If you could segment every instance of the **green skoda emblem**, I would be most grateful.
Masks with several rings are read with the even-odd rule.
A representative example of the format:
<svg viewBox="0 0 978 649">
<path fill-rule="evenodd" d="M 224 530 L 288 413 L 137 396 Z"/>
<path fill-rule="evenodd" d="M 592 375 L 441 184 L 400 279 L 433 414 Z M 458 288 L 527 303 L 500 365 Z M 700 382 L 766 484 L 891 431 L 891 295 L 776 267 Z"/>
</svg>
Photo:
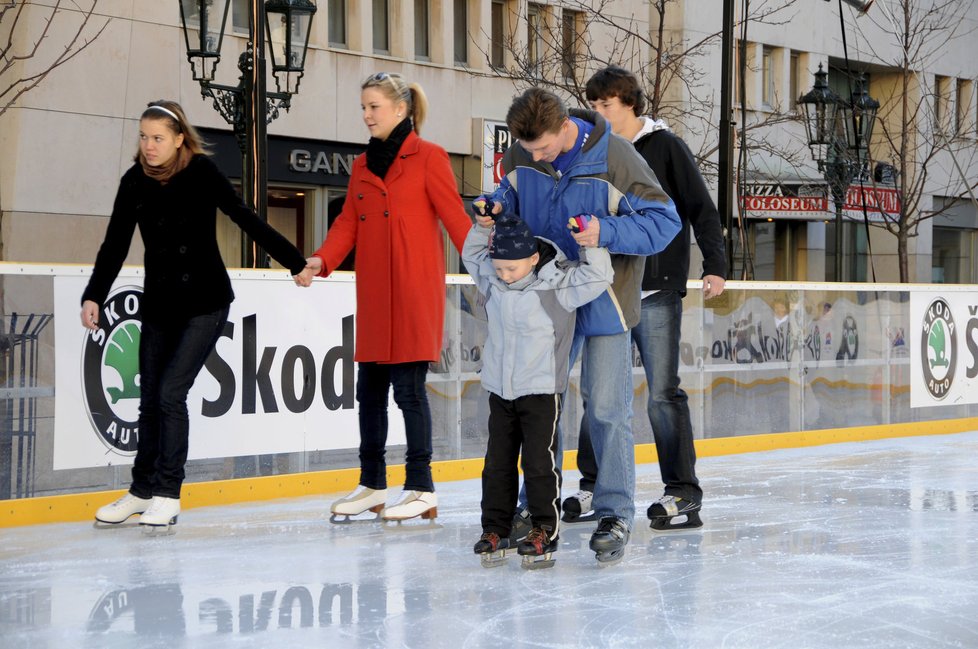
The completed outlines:
<svg viewBox="0 0 978 649">
<path fill-rule="evenodd" d="M 101 310 L 99 320 L 100 330 L 86 334 L 83 352 L 82 385 L 84 398 L 91 423 L 102 442 L 111 450 L 124 455 L 135 455 L 138 437 L 138 412 L 140 392 L 139 349 L 141 329 L 140 306 L 142 291 L 136 287 L 123 287 L 108 297 Z"/>
<path fill-rule="evenodd" d="M 955 324 L 948 304 L 944 299 L 938 298 L 931 303 L 925 312 L 920 341 L 921 355 L 920 359 L 924 378 L 928 391 L 933 398 L 940 400 L 946 397 L 953 381 L 956 362 Z"/>
</svg>

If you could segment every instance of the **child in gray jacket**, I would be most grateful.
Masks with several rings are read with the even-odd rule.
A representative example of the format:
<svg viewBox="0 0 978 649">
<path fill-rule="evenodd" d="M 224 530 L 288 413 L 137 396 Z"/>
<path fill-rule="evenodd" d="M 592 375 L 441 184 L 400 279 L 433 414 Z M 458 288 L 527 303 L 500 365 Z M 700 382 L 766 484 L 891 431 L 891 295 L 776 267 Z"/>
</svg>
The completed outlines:
<svg viewBox="0 0 978 649">
<path fill-rule="evenodd" d="M 522 449 L 522 465 L 533 529 L 517 548 L 526 568 L 552 567 L 551 553 L 557 549 L 560 512 L 560 468 L 556 462 L 557 428 L 563 395 L 568 385 L 570 348 L 574 337 L 576 309 L 606 291 L 614 278 L 610 258 L 606 248 L 582 248 L 580 262 L 569 262 L 559 250 L 544 240 L 535 238 L 522 220 L 510 217 L 498 220 L 491 230 L 477 225 L 467 234 L 462 259 L 486 302 L 488 334 L 482 358 L 481 383 L 490 394 L 489 437 L 483 474 L 482 522 L 483 534 L 473 548 L 487 566 L 497 565 L 511 546 L 510 533 L 519 488 L 517 462 Z"/>
</svg>

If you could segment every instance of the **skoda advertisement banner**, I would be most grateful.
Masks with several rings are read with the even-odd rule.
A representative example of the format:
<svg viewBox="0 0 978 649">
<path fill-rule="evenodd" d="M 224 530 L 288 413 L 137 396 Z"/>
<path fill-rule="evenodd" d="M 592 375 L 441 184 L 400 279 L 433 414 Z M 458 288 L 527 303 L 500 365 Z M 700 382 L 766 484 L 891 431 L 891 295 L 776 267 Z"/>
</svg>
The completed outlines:
<svg viewBox="0 0 978 649">
<path fill-rule="evenodd" d="M 911 367 L 911 407 L 950 406 L 978 403 L 978 292 L 948 292 L 943 295 L 913 291 L 911 295 L 911 323 L 916 329 L 909 338 L 913 347 Z"/>
<path fill-rule="evenodd" d="M 236 277 L 232 281 L 236 298 L 231 307 L 228 323 L 190 392 L 187 403 L 190 420 L 189 459 L 197 459 L 355 448 L 360 444 L 355 391 L 354 335 L 355 287 L 353 281 L 321 280 L 306 289 L 296 287 L 290 279 Z M 136 451 L 139 432 L 138 411 L 140 392 L 139 361 L 141 277 L 120 277 L 102 307 L 99 329 L 93 333 L 81 327 L 79 299 L 88 277 L 58 277 L 54 278 L 56 367 L 54 470 L 130 464 Z M 403 420 L 391 401 L 389 444 L 404 444 Z"/>
</svg>

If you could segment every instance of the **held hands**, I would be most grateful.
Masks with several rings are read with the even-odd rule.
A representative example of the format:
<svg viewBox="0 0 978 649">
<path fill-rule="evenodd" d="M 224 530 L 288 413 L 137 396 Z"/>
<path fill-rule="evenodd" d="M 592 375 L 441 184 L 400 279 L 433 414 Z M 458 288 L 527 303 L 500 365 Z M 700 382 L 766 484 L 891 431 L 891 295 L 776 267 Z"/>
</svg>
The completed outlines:
<svg viewBox="0 0 978 649">
<path fill-rule="evenodd" d="M 306 259 L 306 266 L 299 274 L 294 276 L 295 285 L 302 287 L 307 287 L 311 286 L 313 278 L 317 276 L 321 273 L 323 264 L 321 258 L 313 256 Z"/>
<path fill-rule="evenodd" d="M 724 278 L 714 275 L 705 275 L 702 280 L 703 282 L 703 300 L 709 300 L 722 294 L 724 290 L 725 284 Z"/>
<path fill-rule="evenodd" d="M 493 226 L 494 221 L 494 217 L 502 211 L 502 205 L 486 196 L 482 195 L 473 200 L 472 204 L 473 210 L 476 216 L 476 222 L 479 226 L 488 228 Z"/>
<path fill-rule="evenodd" d="M 599 245 L 600 233 L 600 221 L 596 216 L 589 214 L 579 214 L 568 219 L 568 227 L 579 246 L 586 247 L 596 247 Z"/>
<path fill-rule="evenodd" d="M 99 307 L 96 302 L 89 300 L 85 300 L 82 305 L 80 316 L 83 327 L 92 331 L 98 330 L 99 314 Z"/>
</svg>

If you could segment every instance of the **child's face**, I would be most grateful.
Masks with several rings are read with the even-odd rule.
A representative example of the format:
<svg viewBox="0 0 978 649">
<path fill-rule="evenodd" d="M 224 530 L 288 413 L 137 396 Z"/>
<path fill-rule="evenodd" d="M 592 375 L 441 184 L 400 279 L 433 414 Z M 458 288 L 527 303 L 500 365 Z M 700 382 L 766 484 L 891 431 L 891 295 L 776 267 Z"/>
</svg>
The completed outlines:
<svg viewBox="0 0 978 649">
<path fill-rule="evenodd" d="M 539 260 L 539 253 L 534 253 L 531 257 L 516 260 L 496 259 L 492 259 L 492 263 L 498 277 L 507 284 L 511 284 L 520 280 L 527 276 L 533 269 Z"/>
</svg>

